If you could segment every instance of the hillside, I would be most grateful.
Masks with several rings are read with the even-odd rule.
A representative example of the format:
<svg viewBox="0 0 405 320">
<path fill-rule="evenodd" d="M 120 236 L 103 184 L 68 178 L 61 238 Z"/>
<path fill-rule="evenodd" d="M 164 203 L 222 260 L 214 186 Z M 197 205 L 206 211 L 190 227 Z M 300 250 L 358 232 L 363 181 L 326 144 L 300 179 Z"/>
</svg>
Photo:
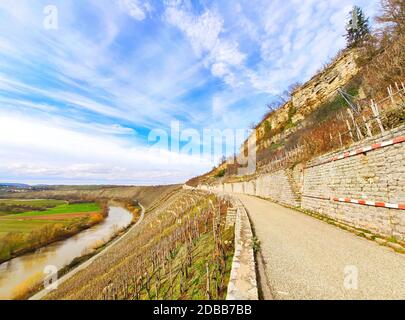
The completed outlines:
<svg viewBox="0 0 405 320">
<path fill-rule="evenodd" d="M 404 188 L 405 108 L 405 41 L 403 13 L 405 9 L 398 1 L 385 1 L 383 7 L 382 14 L 376 18 L 381 27 L 345 49 L 327 66 L 306 83 L 287 91 L 288 99 L 280 104 L 273 106 L 254 129 L 237 154 L 204 175 L 190 180 L 188 184 L 202 190 L 218 191 L 238 195 L 256 196 L 300 211 L 314 217 L 401 252 L 405 250 Z M 237 170 L 246 166 L 235 161 L 248 156 L 255 161 L 256 166 L 249 166 L 250 171 L 241 173 Z M 283 210 L 274 206 L 274 210 Z"/>
<path fill-rule="evenodd" d="M 226 213 L 230 203 L 203 192 L 193 191 L 177 190 L 158 208 L 150 211 L 136 229 L 129 231 L 125 238 L 109 249 L 89 266 L 75 274 L 60 285 L 58 289 L 49 294 L 45 299 L 77 299 L 81 300 L 94 299 L 117 300 L 124 299 L 131 300 L 166 299 L 170 300 L 211 299 L 221 299 L 225 297 L 233 253 L 233 228 L 225 229 Z"/>
<path fill-rule="evenodd" d="M 170 185 L 166 186 L 93 186 L 64 186 L 50 187 L 46 190 L 36 191 L 29 191 L 17 193 L 0 193 L 0 198 L 14 198 L 37 199 L 66 199 L 95 200 L 110 199 L 127 201 L 128 200 L 137 200 L 147 209 L 153 206 L 179 188 L 179 185 Z"/>
<path fill-rule="evenodd" d="M 398 77 L 392 77 L 392 83 L 387 82 L 388 87 L 376 86 L 377 90 L 370 90 L 369 80 L 375 75 L 370 75 L 370 68 L 375 67 L 374 63 L 384 58 L 390 50 L 396 52 L 398 44 L 396 40 L 381 53 L 375 53 L 369 61 L 364 62 L 366 54 L 363 48 L 350 48 L 343 51 L 328 65 L 305 84 L 293 87 L 293 90 L 288 92 L 288 101 L 279 104 L 276 109 L 273 105 L 270 110 L 256 126 L 250 136 L 241 147 L 238 155 L 230 158 L 211 171 L 199 177 L 194 178 L 187 182 L 191 187 L 203 183 L 214 184 L 218 182 L 231 182 L 243 179 L 237 175 L 237 170 L 240 166 L 238 159 L 243 155 L 251 153 L 254 144 L 256 156 L 256 168 L 251 174 L 258 174 L 278 169 L 282 167 L 292 167 L 299 163 L 303 164 L 317 156 L 348 146 L 367 137 L 371 137 L 382 132 L 386 129 L 392 129 L 400 126 L 405 122 L 404 96 L 405 90 L 403 81 L 398 81 Z M 380 71 L 387 74 L 394 73 L 404 74 L 404 60 L 399 63 L 394 59 L 392 64 L 387 64 L 385 69 Z M 402 36 L 398 41 L 404 41 Z"/>
<path fill-rule="evenodd" d="M 336 58 L 329 65 L 307 82 L 288 93 L 289 100 L 268 111 L 256 126 L 251 135 L 240 148 L 240 153 L 247 152 L 249 139 L 254 135 L 256 140 L 256 165 L 260 168 L 271 162 L 274 157 L 278 157 L 289 150 L 296 148 L 299 143 L 299 132 L 308 129 L 320 120 L 324 120 L 342 110 L 345 106 L 337 90 L 344 87 L 353 94 L 358 94 L 359 88 L 358 74 L 360 70 L 355 61 L 358 55 L 358 50 L 349 50 L 342 53 Z M 228 159 L 227 163 L 223 163 L 212 171 L 200 177 L 190 180 L 189 184 L 196 185 L 196 181 L 214 182 L 220 178 L 224 180 L 231 180 L 235 176 L 238 165 L 230 165 Z"/>
</svg>

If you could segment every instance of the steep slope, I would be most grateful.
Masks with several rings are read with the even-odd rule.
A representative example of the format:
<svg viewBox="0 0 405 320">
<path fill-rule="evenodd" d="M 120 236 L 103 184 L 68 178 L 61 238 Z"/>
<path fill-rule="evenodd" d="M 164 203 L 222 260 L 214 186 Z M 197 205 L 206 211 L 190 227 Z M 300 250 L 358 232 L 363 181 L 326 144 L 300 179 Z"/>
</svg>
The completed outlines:
<svg viewBox="0 0 405 320">
<path fill-rule="evenodd" d="M 95 200 L 104 199 L 127 200 L 138 200 L 147 209 L 151 207 L 172 193 L 180 188 L 178 185 L 168 185 L 166 186 L 95 186 L 64 186 L 52 187 L 48 190 L 23 192 L 19 193 L 10 193 L 0 194 L 1 197 L 35 199 L 82 199 Z"/>
</svg>

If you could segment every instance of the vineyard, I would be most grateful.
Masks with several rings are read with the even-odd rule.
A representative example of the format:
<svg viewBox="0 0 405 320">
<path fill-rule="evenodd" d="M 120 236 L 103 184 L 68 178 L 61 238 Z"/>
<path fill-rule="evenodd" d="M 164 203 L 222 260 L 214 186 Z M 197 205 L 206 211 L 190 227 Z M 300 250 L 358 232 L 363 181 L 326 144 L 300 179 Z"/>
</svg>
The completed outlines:
<svg viewBox="0 0 405 320">
<path fill-rule="evenodd" d="M 62 283 L 57 290 L 49 294 L 45 299 L 77 299 L 137 300 L 220 299 L 225 299 L 234 250 L 234 228 L 225 229 L 225 218 L 230 203 L 215 196 L 198 191 L 189 191 L 181 190 L 171 195 L 158 209 L 148 212 L 140 225 L 129 233 L 126 238 L 109 249 L 89 266 Z"/>
</svg>

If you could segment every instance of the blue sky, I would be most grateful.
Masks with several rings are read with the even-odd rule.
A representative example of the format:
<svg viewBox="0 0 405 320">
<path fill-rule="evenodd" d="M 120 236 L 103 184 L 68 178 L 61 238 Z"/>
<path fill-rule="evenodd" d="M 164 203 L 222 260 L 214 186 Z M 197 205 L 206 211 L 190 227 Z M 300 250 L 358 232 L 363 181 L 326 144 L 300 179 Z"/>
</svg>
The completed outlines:
<svg viewBox="0 0 405 320">
<path fill-rule="evenodd" d="M 307 80 L 344 45 L 344 23 L 353 4 L 361 5 L 368 16 L 374 16 L 378 7 L 377 1 L 361 0 L 302 0 L 196 1 L 108 0 L 60 1 L 0 0 L 0 181 L 13 181 L 33 183 L 112 184 L 154 184 L 179 182 L 210 169 L 213 163 L 207 159 L 152 150 L 147 140 L 151 129 L 169 130 L 172 121 L 180 121 L 181 129 L 193 128 L 201 132 L 204 128 L 229 129 L 247 128 L 253 122 L 257 122 L 266 111 L 265 105 L 290 84 Z M 55 31 L 44 28 L 44 7 L 53 4 L 58 11 L 58 27 Z M 166 161 L 172 156 L 176 161 Z"/>
</svg>

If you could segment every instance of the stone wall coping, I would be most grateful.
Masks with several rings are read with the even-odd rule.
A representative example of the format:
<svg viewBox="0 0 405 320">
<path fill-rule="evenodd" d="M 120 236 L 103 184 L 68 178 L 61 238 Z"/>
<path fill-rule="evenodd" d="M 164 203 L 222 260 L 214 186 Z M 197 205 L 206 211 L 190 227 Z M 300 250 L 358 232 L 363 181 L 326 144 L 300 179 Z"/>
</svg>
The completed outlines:
<svg viewBox="0 0 405 320">
<path fill-rule="evenodd" d="M 253 233 L 247 212 L 239 199 L 232 197 L 232 202 L 237 210 L 235 225 L 235 250 L 232 265 L 226 300 L 258 300 L 258 291 L 254 253 L 252 245 L 253 237 Z"/>
</svg>

